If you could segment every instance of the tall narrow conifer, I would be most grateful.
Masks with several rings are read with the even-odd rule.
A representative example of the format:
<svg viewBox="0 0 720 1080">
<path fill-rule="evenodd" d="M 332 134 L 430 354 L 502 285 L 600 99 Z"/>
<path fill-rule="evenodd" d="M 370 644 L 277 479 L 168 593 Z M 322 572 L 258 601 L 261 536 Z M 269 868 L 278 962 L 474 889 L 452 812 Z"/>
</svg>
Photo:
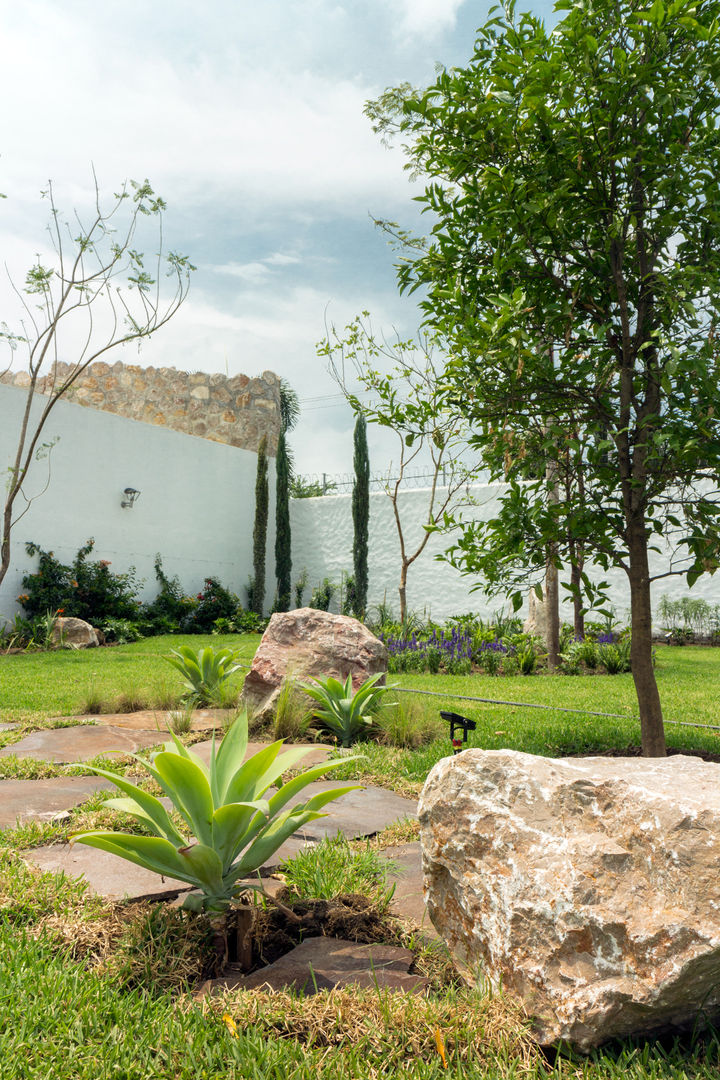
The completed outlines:
<svg viewBox="0 0 720 1080">
<path fill-rule="evenodd" d="M 279 435 L 276 463 L 276 522 L 275 545 L 275 564 L 277 587 L 276 610 L 281 611 L 288 611 L 291 601 L 291 531 L 289 505 L 290 470 L 285 432 Z"/>
<path fill-rule="evenodd" d="M 251 603 L 252 610 L 261 616 L 263 615 L 265 591 L 265 565 L 269 496 L 267 450 L 267 437 L 263 436 L 258 449 L 255 495 L 255 517 L 253 535 L 253 583 Z"/>
<path fill-rule="evenodd" d="M 353 546 L 354 592 L 354 608 L 356 618 L 363 618 L 367 607 L 368 573 L 369 494 L 369 483 L 370 479 L 366 421 L 362 413 L 358 415 L 354 430 L 354 465 L 355 477 L 352 499 L 352 512 L 354 533 Z"/>
</svg>

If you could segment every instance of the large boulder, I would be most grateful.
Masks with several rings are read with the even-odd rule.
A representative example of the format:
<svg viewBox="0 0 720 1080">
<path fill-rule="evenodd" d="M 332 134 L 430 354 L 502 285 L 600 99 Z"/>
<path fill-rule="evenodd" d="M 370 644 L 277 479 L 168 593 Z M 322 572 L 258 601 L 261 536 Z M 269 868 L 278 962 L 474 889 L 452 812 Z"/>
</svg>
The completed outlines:
<svg viewBox="0 0 720 1080">
<path fill-rule="evenodd" d="M 387 671 L 387 654 L 384 644 L 356 619 L 311 608 L 300 608 L 290 612 L 273 614 L 264 634 L 243 687 L 242 704 L 260 718 L 266 718 L 273 715 L 282 683 L 286 676 L 301 680 L 311 677 L 330 675 L 345 680 L 350 673 L 355 690 L 371 676 Z"/>
<path fill-rule="evenodd" d="M 72 617 L 58 617 L 55 621 L 51 636 L 51 644 L 55 647 L 62 647 L 79 648 L 94 647 L 100 644 L 98 633 L 93 626 L 80 618 Z"/>
<path fill-rule="evenodd" d="M 692 1026 L 698 1017 L 720 1017 L 720 907 L 718 887 L 720 860 L 720 766 L 682 755 L 664 759 L 595 757 L 555 760 L 509 751 L 470 750 L 439 762 L 428 776 L 419 805 L 426 897 L 430 918 L 451 949 L 472 970 L 522 999 L 542 1045 L 564 1040 L 584 1051 L 614 1037 L 649 1034 Z"/>
</svg>

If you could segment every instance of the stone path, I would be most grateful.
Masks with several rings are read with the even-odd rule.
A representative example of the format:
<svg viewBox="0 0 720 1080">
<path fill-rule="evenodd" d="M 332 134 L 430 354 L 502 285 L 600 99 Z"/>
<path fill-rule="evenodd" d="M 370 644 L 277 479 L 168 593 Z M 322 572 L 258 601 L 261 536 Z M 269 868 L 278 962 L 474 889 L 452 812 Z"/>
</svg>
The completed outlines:
<svg viewBox="0 0 720 1080">
<path fill-rule="evenodd" d="M 98 790 L 114 788 L 112 784 L 100 777 L 84 776 L 54 778 L 50 780 L 0 780 L 0 829 L 14 826 L 18 820 L 25 821 L 32 819 L 46 821 L 65 811 L 82 803 Z"/>
<path fill-rule="evenodd" d="M 0 751 L 0 757 L 11 756 L 58 763 L 79 763 L 99 755 L 128 754 L 167 740 L 166 713 L 98 715 L 95 723 L 34 732 Z M 280 863 L 325 838 L 341 834 L 351 839 L 374 835 L 390 825 L 416 815 L 416 802 L 374 786 L 350 792 L 326 807 L 327 816 L 308 824 L 300 833 L 290 838 L 260 869 L 264 888 L 272 895 L 283 885 L 276 875 Z M 32 849 L 23 854 L 27 861 L 43 869 L 85 878 L 91 890 L 112 900 L 174 898 L 179 903 L 188 886 L 182 882 L 166 879 L 102 851 L 82 845 L 61 844 Z M 50 820 L 82 802 L 98 790 L 114 788 L 108 781 L 93 776 L 67 776 L 41 780 L 0 780 L 0 829 L 13 826 L 17 821 Z M 396 885 L 391 910 L 420 924 L 427 936 L 438 937 L 427 918 L 422 896 L 422 874 L 419 842 L 386 849 L 381 853 L 397 865 L 388 880 Z M 347 978 L 357 983 L 372 977 L 374 985 L 422 990 L 424 983 L 391 965 L 383 976 L 368 975 L 367 957 L 363 976 Z M 309 951 L 292 960 L 322 975 L 319 985 L 343 985 L 342 964 L 333 966 L 340 953 L 324 957 L 322 970 L 313 963 Z M 224 716 L 214 709 L 195 714 L 194 730 L 221 732 Z M 304 768 L 323 763 L 332 747 L 314 743 L 297 767 Z M 296 803 L 342 782 L 314 782 L 297 794 Z M 213 740 L 207 739 L 192 746 L 202 759 L 208 762 Z M 252 742 L 248 746 L 249 756 L 268 744 Z"/>
<path fill-rule="evenodd" d="M 164 736 L 157 730 L 151 731 L 135 730 L 106 726 L 81 726 L 34 731 L 17 742 L 0 749 L 0 758 L 14 756 L 18 758 L 64 764 L 84 762 L 98 756 L 127 755 L 162 742 Z"/>
</svg>

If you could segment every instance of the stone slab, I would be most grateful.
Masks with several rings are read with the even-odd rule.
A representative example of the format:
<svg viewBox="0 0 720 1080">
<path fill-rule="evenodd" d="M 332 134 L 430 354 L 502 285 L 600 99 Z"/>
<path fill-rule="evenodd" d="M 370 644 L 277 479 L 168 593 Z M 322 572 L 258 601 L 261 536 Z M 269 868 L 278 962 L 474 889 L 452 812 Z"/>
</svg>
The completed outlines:
<svg viewBox="0 0 720 1080">
<path fill-rule="evenodd" d="M 173 716 L 183 710 L 178 709 L 169 711 L 159 710 L 147 710 L 131 713 L 101 714 L 92 714 L 83 717 L 63 718 L 53 718 L 65 720 L 70 719 L 92 721 L 97 725 L 132 730 L 158 730 L 164 739 L 168 737 L 168 730 Z M 229 710 L 208 710 L 193 711 L 191 730 L 197 732 L 214 730 L 219 734 L 223 733 L 227 722 L 231 714 Z"/>
<path fill-rule="evenodd" d="M 14 730 L 17 726 L 17 724 L 0 722 L 0 731 L 5 731 Z"/>
<path fill-rule="evenodd" d="M 327 837 L 335 837 L 339 832 L 349 839 L 371 836 L 397 822 L 417 816 L 417 804 L 415 800 L 407 799 L 381 788 L 369 786 L 348 793 L 324 808 L 327 816 L 309 823 L 302 831 L 301 835 L 308 839 L 319 841 Z M 317 793 L 352 782 L 335 780 L 331 782 L 319 782 L 308 785 L 290 805 L 302 802 Z"/>
<path fill-rule="evenodd" d="M 440 936 L 429 919 L 423 893 L 423 877 L 421 844 L 417 841 L 384 849 L 380 853 L 382 857 L 392 861 L 396 868 L 387 874 L 388 885 L 395 884 L 395 889 L 390 910 L 394 914 L 407 918 L 420 925 L 425 935 L 440 941 Z"/>
<path fill-rule="evenodd" d="M 44 870 L 84 878 L 92 891 L 112 900 L 151 898 L 168 894 L 172 895 L 190 889 L 187 883 L 164 877 L 147 870 L 107 852 L 81 844 L 60 844 L 36 848 L 22 853 L 25 861 Z"/>
<path fill-rule="evenodd" d="M 408 950 L 392 946 L 362 944 L 329 937 L 311 937 L 270 965 L 248 976 L 239 973 L 206 982 L 201 989 L 200 994 L 215 994 L 238 989 L 292 990 L 310 996 L 321 990 L 350 985 L 418 993 L 424 992 L 428 985 L 428 980 L 408 973 L 414 955 Z"/>
<path fill-rule="evenodd" d="M 82 725 L 63 728 L 39 730 L 32 732 L 17 742 L 0 750 L 0 757 L 14 756 L 59 764 L 83 762 L 99 756 L 109 756 L 115 754 L 127 755 L 162 742 L 164 737 L 157 730 L 133 731 L 107 726 Z"/>
<path fill-rule="evenodd" d="M 16 822 L 31 819 L 46 820 L 81 803 L 97 791 L 112 789 L 114 785 L 99 777 L 85 777 L 79 776 L 35 780 L 19 779 L 0 780 L 0 829 L 14 826 Z"/>
</svg>

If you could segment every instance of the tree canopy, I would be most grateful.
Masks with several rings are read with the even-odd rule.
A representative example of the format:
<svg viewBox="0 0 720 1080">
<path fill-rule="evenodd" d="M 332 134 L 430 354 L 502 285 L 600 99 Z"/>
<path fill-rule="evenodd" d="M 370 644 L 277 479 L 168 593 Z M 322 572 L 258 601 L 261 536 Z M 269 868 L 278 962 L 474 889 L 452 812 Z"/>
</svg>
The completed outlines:
<svg viewBox="0 0 720 1080">
<path fill-rule="evenodd" d="M 713 1 L 570 0 L 555 5 L 562 18 L 552 30 L 508 4 L 479 29 L 472 58 L 464 69 L 444 70 L 426 91 L 392 90 L 367 109 L 379 128 L 404 134 L 410 167 L 429 179 L 419 200 L 433 222 L 427 242 L 414 241 L 398 271 L 402 290 L 421 290 L 425 323 L 449 343 L 444 390 L 449 401 L 462 401 L 484 463 L 510 483 L 499 520 L 469 529 L 453 550 L 456 563 L 468 572 L 491 571 L 504 583 L 550 546 L 558 562 L 567 559 L 572 541 L 580 541 L 589 559 L 628 574 L 632 627 L 632 665 L 639 701 L 644 753 L 664 754 L 662 714 L 651 660 L 650 554 L 654 537 L 673 531 L 679 561 L 664 573 L 684 573 L 689 583 L 718 566 L 720 445 L 717 327 L 720 310 L 720 4 Z"/>
</svg>

